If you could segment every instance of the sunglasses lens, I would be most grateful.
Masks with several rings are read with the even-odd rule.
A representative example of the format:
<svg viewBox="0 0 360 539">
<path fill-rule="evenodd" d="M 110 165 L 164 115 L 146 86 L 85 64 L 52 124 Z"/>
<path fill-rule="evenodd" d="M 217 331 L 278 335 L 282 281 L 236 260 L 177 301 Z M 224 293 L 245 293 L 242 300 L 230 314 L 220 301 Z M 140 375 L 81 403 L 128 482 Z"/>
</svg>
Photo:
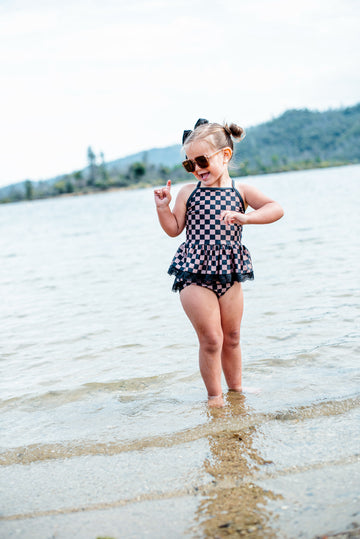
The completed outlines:
<svg viewBox="0 0 360 539">
<path fill-rule="evenodd" d="M 184 167 L 187 172 L 194 172 L 195 168 L 193 161 L 190 160 L 186 160 L 182 162 L 183 167 Z"/>
<path fill-rule="evenodd" d="M 209 166 L 209 162 L 208 158 L 204 155 L 196 157 L 194 161 L 189 159 L 186 160 L 182 162 L 183 167 L 184 167 L 187 172 L 194 172 L 195 170 L 195 164 L 201 168 L 206 168 Z"/>
<path fill-rule="evenodd" d="M 203 155 L 204 156 L 199 156 L 195 158 L 195 160 L 197 164 L 200 168 L 206 168 L 209 166 L 209 162 L 207 157 Z"/>
</svg>

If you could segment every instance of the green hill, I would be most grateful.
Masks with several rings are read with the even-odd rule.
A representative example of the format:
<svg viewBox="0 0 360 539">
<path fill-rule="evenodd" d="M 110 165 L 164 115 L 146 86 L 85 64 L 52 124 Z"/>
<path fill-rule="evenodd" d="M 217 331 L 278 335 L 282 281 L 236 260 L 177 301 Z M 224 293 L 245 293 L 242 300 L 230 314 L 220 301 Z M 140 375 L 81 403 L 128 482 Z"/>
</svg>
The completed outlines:
<svg viewBox="0 0 360 539">
<path fill-rule="evenodd" d="M 307 109 L 299 110 L 289 110 L 279 117 L 269 122 L 247 129 L 247 136 L 239 146 L 235 162 L 239 164 L 243 161 L 248 160 L 251 167 L 256 167 L 261 163 L 265 166 L 271 167 L 275 164 L 286 164 L 290 162 L 296 163 L 309 161 L 315 163 L 325 162 L 334 163 L 342 162 L 347 163 L 355 163 L 360 161 L 360 103 L 356 106 L 338 110 L 331 110 L 323 112 L 311 111 Z"/>
<path fill-rule="evenodd" d="M 242 142 L 235 145 L 235 155 L 233 161 L 238 166 L 247 161 L 250 167 L 256 172 L 259 168 L 259 162 L 266 167 L 274 167 L 275 163 L 281 164 L 296 163 L 310 161 L 315 164 L 320 162 L 343 163 L 355 163 L 360 162 L 360 104 L 353 107 L 322 112 L 312 111 L 307 109 L 297 110 L 289 110 L 274 120 L 252 127 L 246 128 L 247 136 Z M 171 167 L 175 167 L 181 160 L 181 144 L 162 148 L 155 148 L 108 163 L 109 166 L 123 169 L 136 161 Z"/>
<path fill-rule="evenodd" d="M 124 170 L 130 165 L 135 162 L 142 162 L 149 163 L 160 166 L 172 167 L 179 163 L 182 158 L 181 149 L 181 145 L 174 145 L 163 148 L 154 148 L 118 159 L 107 163 L 107 167 L 111 170 L 113 168 Z"/>
<path fill-rule="evenodd" d="M 247 128 L 247 136 L 243 141 L 235 145 L 235 153 L 231 165 L 231 175 L 237 176 L 357 163 L 360 163 L 360 102 L 356 106 L 322 112 L 305 109 L 297 110 L 289 110 L 277 118 L 262 124 Z M 161 183 L 170 177 L 175 181 L 189 177 L 181 165 L 182 154 L 180 144 L 162 148 L 155 148 L 106 163 L 103 156 L 97 157 L 89 147 L 88 154 L 89 166 L 85 169 L 40 182 L 27 181 L 5 187 L 0 189 L 0 202 L 11 202 L 26 199 L 42 198 L 70 193 L 88 193 L 116 187 L 137 187 Z"/>
</svg>

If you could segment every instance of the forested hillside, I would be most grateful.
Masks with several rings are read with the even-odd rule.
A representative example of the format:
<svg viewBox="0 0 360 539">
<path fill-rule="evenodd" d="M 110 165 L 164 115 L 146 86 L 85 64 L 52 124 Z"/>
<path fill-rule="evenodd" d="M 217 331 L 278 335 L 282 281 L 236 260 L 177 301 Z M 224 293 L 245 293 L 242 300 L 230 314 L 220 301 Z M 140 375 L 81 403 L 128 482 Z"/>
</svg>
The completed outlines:
<svg viewBox="0 0 360 539">
<path fill-rule="evenodd" d="M 322 112 L 307 110 L 289 110 L 277 118 L 263 124 L 248 128 L 246 138 L 235 146 L 235 154 L 231 165 L 231 175 L 239 176 L 350 164 L 360 162 L 360 103 L 352 107 Z M 107 163 L 103 154 L 96 156 L 91 147 L 87 148 L 88 167 L 47 181 L 36 182 L 29 180 L 0 189 L 0 202 L 9 202 L 69 194 L 79 194 L 106 190 L 111 188 L 140 187 L 153 184 L 161 184 L 170 177 L 173 181 L 182 180 L 188 177 L 181 165 L 181 144 L 162 148 L 152 149 Z"/>
<path fill-rule="evenodd" d="M 272 168 L 299 164 L 340 163 L 354 163 L 360 161 L 360 104 L 353 107 L 339 110 L 331 110 L 324 112 L 314 112 L 306 109 L 302 110 L 289 110 L 279 117 L 269 122 L 248 129 L 246 138 L 240 143 L 235 160 L 238 165 L 245 162 L 251 169 Z"/>
<path fill-rule="evenodd" d="M 283 164 L 291 162 L 296 163 L 310 161 L 315 163 L 322 162 L 337 162 L 352 163 L 360 161 L 360 103 L 354 107 L 323 112 L 315 112 L 307 109 L 299 110 L 289 110 L 279 117 L 269 122 L 246 129 L 247 137 L 236 147 L 234 162 L 239 165 L 246 160 L 255 171 L 263 166 L 273 168 L 274 163 Z M 122 169 L 136 161 L 146 161 L 151 164 L 172 167 L 176 166 L 181 159 L 180 145 L 153 149 L 114 161 L 110 165 Z M 179 133 L 180 140 L 183 133 Z"/>
</svg>

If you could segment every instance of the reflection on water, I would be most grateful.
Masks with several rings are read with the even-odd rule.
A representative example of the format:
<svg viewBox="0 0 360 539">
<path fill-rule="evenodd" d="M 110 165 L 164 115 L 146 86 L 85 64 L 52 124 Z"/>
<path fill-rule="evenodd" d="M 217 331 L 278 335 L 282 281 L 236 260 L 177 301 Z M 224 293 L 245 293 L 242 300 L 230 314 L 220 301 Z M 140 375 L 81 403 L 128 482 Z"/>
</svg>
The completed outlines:
<svg viewBox="0 0 360 539">
<path fill-rule="evenodd" d="M 212 488 L 200 504 L 196 515 L 202 531 L 202 536 L 209 537 L 227 537 L 231 535 L 245 535 L 249 537 L 274 537 L 275 535 L 269 523 L 269 512 L 266 506 L 269 499 L 278 498 L 271 490 L 265 490 L 254 481 L 254 474 L 262 466 L 272 465 L 271 461 L 264 460 L 257 449 L 253 445 L 253 439 L 257 428 L 246 420 L 251 414 L 251 408 L 246 402 L 246 395 L 233 392 L 228 392 L 225 399 L 226 403 L 225 408 L 213 408 L 208 410 L 210 429 L 214 430 L 208 437 L 211 454 L 204 464 L 205 471 L 212 476 Z"/>
</svg>

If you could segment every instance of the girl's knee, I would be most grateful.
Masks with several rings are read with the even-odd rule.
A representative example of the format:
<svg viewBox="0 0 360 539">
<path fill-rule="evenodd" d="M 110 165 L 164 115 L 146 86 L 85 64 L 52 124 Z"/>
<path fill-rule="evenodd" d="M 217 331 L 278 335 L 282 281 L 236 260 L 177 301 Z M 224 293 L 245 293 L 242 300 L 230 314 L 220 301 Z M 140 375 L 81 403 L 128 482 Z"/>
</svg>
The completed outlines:
<svg viewBox="0 0 360 539">
<path fill-rule="evenodd" d="M 239 346 L 240 342 L 240 330 L 232 330 L 225 333 L 224 334 L 224 346 L 226 346 L 232 348 Z"/>
<path fill-rule="evenodd" d="M 207 333 L 209 334 L 204 334 L 199 337 L 200 346 L 203 351 L 209 353 L 217 353 L 222 348 L 223 344 L 223 335 L 216 333 Z"/>
</svg>

